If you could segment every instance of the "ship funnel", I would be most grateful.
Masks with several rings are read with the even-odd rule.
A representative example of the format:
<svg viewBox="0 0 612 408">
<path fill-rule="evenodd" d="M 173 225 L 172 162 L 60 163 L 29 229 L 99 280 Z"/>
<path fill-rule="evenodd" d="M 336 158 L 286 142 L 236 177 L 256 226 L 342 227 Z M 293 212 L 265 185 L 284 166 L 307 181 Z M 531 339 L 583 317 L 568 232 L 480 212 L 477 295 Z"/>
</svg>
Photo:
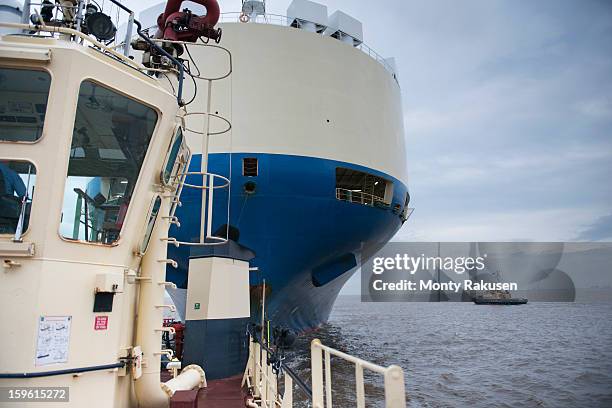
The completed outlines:
<svg viewBox="0 0 612 408">
<path fill-rule="evenodd" d="M 307 0 L 293 0 L 287 9 L 288 25 L 306 30 L 311 32 L 322 33 L 324 32 L 328 25 L 328 13 L 327 6 Z"/>
<path fill-rule="evenodd" d="M 335 11 L 329 18 L 329 24 L 324 34 L 356 47 L 360 45 L 363 41 L 363 31 L 361 22 L 341 11 Z"/>
</svg>

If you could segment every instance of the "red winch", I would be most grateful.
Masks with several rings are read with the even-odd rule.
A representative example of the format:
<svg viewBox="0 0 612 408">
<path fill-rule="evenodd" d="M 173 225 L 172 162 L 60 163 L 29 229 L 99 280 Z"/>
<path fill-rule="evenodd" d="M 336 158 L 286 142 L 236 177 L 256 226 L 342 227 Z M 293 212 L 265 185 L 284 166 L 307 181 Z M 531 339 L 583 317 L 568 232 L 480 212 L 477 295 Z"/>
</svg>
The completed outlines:
<svg viewBox="0 0 612 408">
<path fill-rule="evenodd" d="M 219 43 L 223 31 L 214 27 L 220 19 L 220 8 L 217 0 L 194 0 L 194 2 L 203 6 L 206 8 L 206 16 L 201 16 L 195 15 L 188 9 L 179 10 L 184 0 L 168 0 L 164 13 L 157 18 L 158 30 L 156 37 L 175 41 L 195 42 L 200 37 L 204 37 L 208 39 L 212 39 L 217 43 Z"/>
</svg>

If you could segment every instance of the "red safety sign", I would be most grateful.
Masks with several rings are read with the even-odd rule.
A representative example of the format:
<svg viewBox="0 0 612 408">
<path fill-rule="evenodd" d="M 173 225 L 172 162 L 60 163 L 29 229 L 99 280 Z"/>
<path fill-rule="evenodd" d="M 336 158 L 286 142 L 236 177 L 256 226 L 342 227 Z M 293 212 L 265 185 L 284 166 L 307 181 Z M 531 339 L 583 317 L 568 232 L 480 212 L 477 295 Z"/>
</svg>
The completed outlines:
<svg viewBox="0 0 612 408">
<path fill-rule="evenodd" d="M 95 316 L 94 329 L 95 330 L 107 330 L 108 328 L 108 316 Z"/>
</svg>

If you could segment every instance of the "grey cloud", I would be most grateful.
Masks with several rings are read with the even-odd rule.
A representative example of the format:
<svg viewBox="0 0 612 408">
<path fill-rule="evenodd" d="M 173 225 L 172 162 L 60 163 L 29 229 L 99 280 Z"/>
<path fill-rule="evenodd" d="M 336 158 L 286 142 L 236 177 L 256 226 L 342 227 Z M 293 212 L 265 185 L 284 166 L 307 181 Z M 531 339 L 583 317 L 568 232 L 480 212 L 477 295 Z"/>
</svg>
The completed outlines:
<svg viewBox="0 0 612 408">
<path fill-rule="evenodd" d="M 576 240 L 583 241 L 600 241 L 604 240 L 608 241 L 612 241 L 612 214 L 598 218 L 592 225 L 590 225 L 585 229 L 577 236 Z"/>
</svg>

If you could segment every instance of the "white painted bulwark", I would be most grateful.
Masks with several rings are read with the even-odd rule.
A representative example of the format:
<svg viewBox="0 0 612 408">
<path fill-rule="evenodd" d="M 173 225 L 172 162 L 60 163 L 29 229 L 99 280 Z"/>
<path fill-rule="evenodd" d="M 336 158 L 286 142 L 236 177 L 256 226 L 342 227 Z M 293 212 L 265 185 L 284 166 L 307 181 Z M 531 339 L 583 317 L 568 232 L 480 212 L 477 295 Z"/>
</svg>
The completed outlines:
<svg viewBox="0 0 612 408">
<path fill-rule="evenodd" d="M 249 266 L 248 262 L 216 257 L 203 258 L 191 259 L 189 263 L 189 271 L 186 313 L 186 320 L 228 319 L 250 317 L 249 290 Z"/>
</svg>

